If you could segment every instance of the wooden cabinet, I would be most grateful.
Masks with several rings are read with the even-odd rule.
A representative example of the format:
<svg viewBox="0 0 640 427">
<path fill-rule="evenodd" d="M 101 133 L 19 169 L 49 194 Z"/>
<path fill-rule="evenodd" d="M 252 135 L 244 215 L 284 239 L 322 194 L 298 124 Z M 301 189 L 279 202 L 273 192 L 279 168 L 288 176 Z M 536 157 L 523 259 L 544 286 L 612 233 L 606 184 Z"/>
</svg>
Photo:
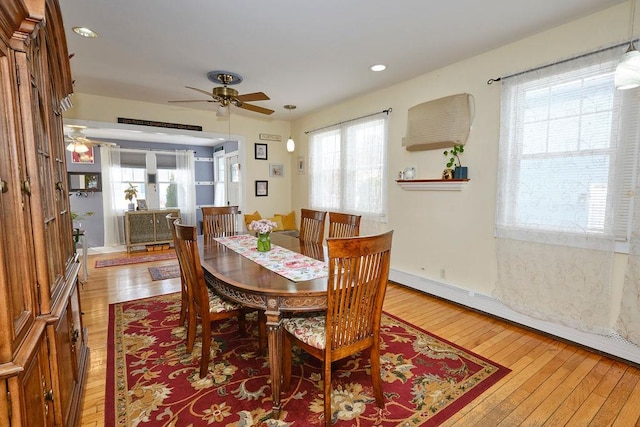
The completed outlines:
<svg viewBox="0 0 640 427">
<path fill-rule="evenodd" d="M 162 210 L 129 211 L 125 213 L 125 233 L 127 250 L 130 252 L 132 248 L 142 246 L 166 243 L 167 245 L 173 241 L 171 232 L 167 224 L 166 216 L 170 213 L 175 213 L 179 215 L 179 209 L 166 209 Z"/>
<path fill-rule="evenodd" d="M 70 105 L 69 96 L 72 92 L 71 75 L 64 31 L 58 0 L 3 0 L 0 4 L 0 217 L 0 365 L 0 426 L 68 426 L 77 424 L 87 367 L 88 349 L 77 285 L 79 265 L 73 246 L 67 182 L 62 113 Z"/>
</svg>

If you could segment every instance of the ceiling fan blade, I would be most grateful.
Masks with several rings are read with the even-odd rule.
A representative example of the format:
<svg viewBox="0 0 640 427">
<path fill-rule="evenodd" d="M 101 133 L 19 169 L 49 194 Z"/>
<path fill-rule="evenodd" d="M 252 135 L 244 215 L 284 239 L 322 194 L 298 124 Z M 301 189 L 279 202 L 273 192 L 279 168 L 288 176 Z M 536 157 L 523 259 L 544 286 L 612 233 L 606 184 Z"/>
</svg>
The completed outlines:
<svg viewBox="0 0 640 427">
<path fill-rule="evenodd" d="M 254 92 L 256 93 L 252 93 L 240 95 L 237 96 L 236 99 L 241 102 L 248 102 L 255 101 L 270 100 L 270 99 L 265 93 L 261 92 Z"/>
<path fill-rule="evenodd" d="M 209 96 L 212 96 L 212 92 L 211 91 L 207 91 L 200 89 L 192 87 L 186 86 L 185 87 L 199 92 L 205 94 Z"/>
<path fill-rule="evenodd" d="M 237 106 L 241 108 L 260 113 L 269 115 L 275 112 L 272 110 L 254 105 L 250 104 L 243 103 Z"/>
<path fill-rule="evenodd" d="M 177 103 L 194 102 L 216 102 L 213 100 L 170 100 L 169 103 Z"/>
</svg>

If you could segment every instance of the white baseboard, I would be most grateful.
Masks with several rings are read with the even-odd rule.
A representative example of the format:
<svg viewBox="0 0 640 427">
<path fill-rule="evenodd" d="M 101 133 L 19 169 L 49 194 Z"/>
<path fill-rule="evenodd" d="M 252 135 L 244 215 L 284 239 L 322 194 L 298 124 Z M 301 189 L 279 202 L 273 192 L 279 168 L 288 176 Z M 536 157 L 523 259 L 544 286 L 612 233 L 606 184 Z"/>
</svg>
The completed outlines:
<svg viewBox="0 0 640 427">
<path fill-rule="evenodd" d="M 598 335 L 581 331 L 562 325 L 541 320 L 516 312 L 503 304 L 493 297 L 468 291 L 460 288 L 400 271 L 391 269 L 389 277 L 390 280 L 415 289 L 476 310 L 558 337 L 609 355 L 629 361 L 636 364 L 640 364 L 640 347 L 636 346 L 613 332 L 609 335 Z"/>
<path fill-rule="evenodd" d="M 127 250 L 125 245 L 119 245 L 121 246 L 99 247 L 90 247 L 88 250 L 88 255 L 97 254 L 111 253 L 122 252 L 126 252 Z M 81 249 L 79 249 L 79 253 L 82 254 Z"/>
</svg>

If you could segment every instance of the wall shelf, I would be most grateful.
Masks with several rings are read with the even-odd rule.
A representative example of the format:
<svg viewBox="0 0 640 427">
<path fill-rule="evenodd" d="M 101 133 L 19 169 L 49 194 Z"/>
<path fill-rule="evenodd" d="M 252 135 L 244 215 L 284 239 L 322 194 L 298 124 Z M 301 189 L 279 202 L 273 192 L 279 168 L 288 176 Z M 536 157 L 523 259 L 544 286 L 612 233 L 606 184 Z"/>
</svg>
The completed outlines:
<svg viewBox="0 0 640 427">
<path fill-rule="evenodd" d="M 447 180 L 437 179 L 418 179 L 414 180 L 395 180 L 405 191 L 462 191 L 466 186 L 469 180 L 470 179 L 451 179 Z"/>
</svg>

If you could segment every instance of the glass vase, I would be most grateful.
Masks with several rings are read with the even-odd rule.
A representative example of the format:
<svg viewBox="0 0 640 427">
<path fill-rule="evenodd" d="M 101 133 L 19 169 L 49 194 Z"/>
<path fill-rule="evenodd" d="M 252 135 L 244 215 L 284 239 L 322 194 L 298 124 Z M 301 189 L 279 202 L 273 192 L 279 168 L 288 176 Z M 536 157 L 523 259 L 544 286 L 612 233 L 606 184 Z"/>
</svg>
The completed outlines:
<svg viewBox="0 0 640 427">
<path fill-rule="evenodd" d="M 261 233 L 263 234 L 258 234 L 257 245 L 257 251 L 262 252 L 266 252 L 270 250 L 271 246 L 270 233 Z"/>
</svg>

